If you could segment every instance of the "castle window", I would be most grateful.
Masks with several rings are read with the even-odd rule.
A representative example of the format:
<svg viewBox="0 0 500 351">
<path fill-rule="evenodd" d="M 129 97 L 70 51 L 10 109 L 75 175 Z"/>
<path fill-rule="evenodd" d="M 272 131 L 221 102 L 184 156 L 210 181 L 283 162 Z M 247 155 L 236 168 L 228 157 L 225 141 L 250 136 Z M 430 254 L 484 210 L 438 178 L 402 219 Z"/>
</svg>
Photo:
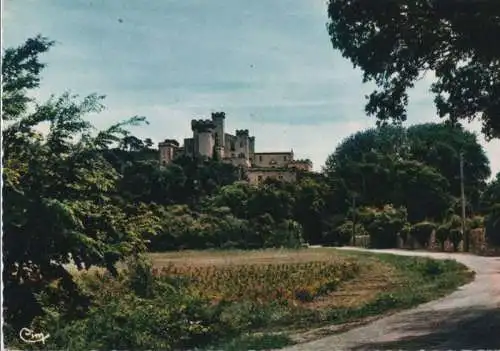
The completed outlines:
<svg viewBox="0 0 500 351">
<path fill-rule="evenodd" d="M 261 182 L 263 177 L 259 175 L 258 177 L 258 181 Z"/>
<path fill-rule="evenodd" d="M 243 146 L 243 141 L 240 141 L 240 148 L 244 147 Z"/>
<path fill-rule="evenodd" d="M 262 156 L 259 156 L 259 161 L 262 162 Z"/>
<path fill-rule="evenodd" d="M 231 151 L 235 151 L 235 145 L 234 141 L 231 141 L 230 145 Z"/>
<path fill-rule="evenodd" d="M 281 174 L 279 177 L 278 175 L 278 179 L 282 180 L 283 178 L 283 176 Z"/>
<path fill-rule="evenodd" d="M 287 156 L 285 156 L 283 157 L 284 161 L 287 161 Z"/>
</svg>

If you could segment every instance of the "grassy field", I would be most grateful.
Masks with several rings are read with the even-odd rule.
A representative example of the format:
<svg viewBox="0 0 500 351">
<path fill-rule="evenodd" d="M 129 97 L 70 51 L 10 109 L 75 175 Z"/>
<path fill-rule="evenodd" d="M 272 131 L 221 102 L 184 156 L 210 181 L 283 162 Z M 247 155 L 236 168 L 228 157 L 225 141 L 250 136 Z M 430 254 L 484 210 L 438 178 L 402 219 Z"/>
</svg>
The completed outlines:
<svg viewBox="0 0 500 351">
<path fill-rule="evenodd" d="M 294 343 L 308 341 L 329 334 L 341 331 L 377 317 L 384 313 L 410 307 L 445 295 L 473 278 L 473 273 L 468 271 L 466 267 L 454 261 L 435 261 L 431 259 L 359 252 L 340 251 L 329 248 L 316 249 L 239 251 L 192 251 L 150 254 L 155 275 L 177 275 L 189 278 L 191 293 L 210 298 L 215 303 L 222 301 L 229 302 L 232 307 L 231 318 L 242 325 L 245 332 L 239 338 L 225 341 L 216 347 L 227 350 L 276 348 Z"/>
</svg>

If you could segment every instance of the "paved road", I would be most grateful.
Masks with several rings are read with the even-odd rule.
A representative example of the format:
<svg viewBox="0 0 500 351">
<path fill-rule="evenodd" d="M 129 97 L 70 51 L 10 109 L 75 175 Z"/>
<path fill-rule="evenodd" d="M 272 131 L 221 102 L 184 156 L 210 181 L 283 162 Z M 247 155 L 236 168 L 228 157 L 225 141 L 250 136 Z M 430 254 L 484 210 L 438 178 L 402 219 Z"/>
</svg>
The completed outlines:
<svg viewBox="0 0 500 351">
<path fill-rule="evenodd" d="M 404 255 L 427 256 L 435 258 L 454 259 L 466 265 L 476 272 L 476 277 L 473 282 L 462 287 L 455 292 L 441 299 L 424 304 L 416 308 L 395 314 L 341 334 L 331 336 L 311 342 L 283 349 L 289 351 L 307 350 L 316 351 L 349 350 L 402 350 L 434 349 L 443 350 L 457 350 L 500 349 L 500 258 L 490 257 L 483 257 L 461 254 L 435 253 L 418 252 L 395 250 L 376 250 L 376 252 L 392 253 Z"/>
</svg>

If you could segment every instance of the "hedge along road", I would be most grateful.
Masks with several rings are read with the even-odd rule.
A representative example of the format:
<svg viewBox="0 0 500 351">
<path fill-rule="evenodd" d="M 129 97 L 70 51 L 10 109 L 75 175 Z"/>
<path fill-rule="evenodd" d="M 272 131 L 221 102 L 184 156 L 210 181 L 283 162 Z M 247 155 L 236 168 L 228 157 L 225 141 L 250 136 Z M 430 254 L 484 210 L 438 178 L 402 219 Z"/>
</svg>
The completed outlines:
<svg viewBox="0 0 500 351">
<path fill-rule="evenodd" d="M 344 350 L 409 349 L 500 349 L 500 257 L 482 257 L 465 254 L 456 254 L 406 251 L 402 250 L 369 250 L 354 248 L 344 248 L 350 250 L 356 250 L 414 256 L 425 256 L 438 259 L 455 259 L 476 272 L 475 281 L 461 287 L 452 294 L 438 300 L 423 304 L 416 308 L 391 315 L 364 326 L 346 332 L 310 342 L 281 349 L 289 351 L 308 350 L 321 351 Z"/>
</svg>

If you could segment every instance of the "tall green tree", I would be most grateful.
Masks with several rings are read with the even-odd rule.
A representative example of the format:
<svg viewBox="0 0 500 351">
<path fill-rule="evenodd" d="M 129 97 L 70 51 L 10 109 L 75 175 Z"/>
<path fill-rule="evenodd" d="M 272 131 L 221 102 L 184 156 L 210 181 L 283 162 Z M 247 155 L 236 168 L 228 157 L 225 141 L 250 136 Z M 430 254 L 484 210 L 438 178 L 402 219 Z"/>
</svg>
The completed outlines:
<svg viewBox="0 0 500 351">
<path fill-rule="evenodd" d="M 500 171 L 496 176 L 486 187 L 484 191 L 481 195 L 481 212 L 486 213 L 496 204 L 500 204 Z"/>
<path fill-rule="evenodd" d="M 431 89 L 435 96 L 435 103 L 440 117 L 447 117 L 453 123 L 461 120 L 479 118 L 483 126 L 482 131 L 487 138 L 500 138 L 500 50 L 499 45 L 492 45 L 500 35 L 500 3 L 496 0 L 468 1 L 428 0 L 328 0 L 328 29 L 334 49 L 338 50 L 364 73 L 363 82 L 375 82 L 378 88 L 369 97 L 366 112 L 382 122 L 390 120 L 405 121 L 409 90 L 426 73 L 432 71 L 436 77 Z"/>
<path fill-rule="evenodd" d="M 394 178 L 394 182 L 391 188 L 387 189 L 391 196 L 390 202 L 397 206 L 404 206 L 407 210 L 407 217 L 408 221 L 414 223 L 428 219 L 441 220 L 445 217 L 452 203 L 452 198 L 449 192 L 449 182 L 439 171 L 432 167 L 417 161 L 411 160 L 402 160 L 396 162 L 394 167 L 395 173 Z"/>
<path fill-rule="evenodd" d="M 465 172 L 469 180 L 467 185 L 468 195 L 474 194 L 476 199 L 489 171 L 489 164 L 484 152 L 473 134 L 464 132 L 461 128 L 450 127 L 439 124 L 426 124 L 414 126 L 407 129 L 396 126 L 385 126 L 358 132 L 345 139 L 327 159 L 325 169 L 327 177 L 335 180 L 341 187 L 345 187 L 347 196 L 357 195 L 357 206 L 381 206 L 391 203 L 397 206 L 405 206 L 408 210 L 408 219 L 413 222 L 421 221 L 427 218 L 440 219 L 453 203 L 453 196 L 460 197 L 460 180 L 457 176 L 459 160 L 458 155 L 431 150 L 465 150 L 466 158 Z"/>
<path fill-rule="evenodd" d="M 495 245 L 500 245 L 500 171 L 494 180 L 490 182 L 485 190 L 482 195 L 481 200 L 481 207 L 482 213 L 486 215 L 485 220 L 486 235 L 487 235 L 489 242 Z"/>
<path fill-rule="evenodd" d="M 324 171 L 328 178 L 337 180 L 337 187 L 344 187 L 349 196 L 356 194 L 360 204 L 384 205 L 390 201 L 390 189 L 393 185 L 394 167 L 396 160 L 407 155 L 404 128 L 389 126 L 383 127 L 370 129 L 358 132 L 348 137 L 338 145 L 334 152 L 326 160 Z"/>
<path fill-rule="evenodd" d="M 447 179 L 450 184 L 450 191 L 452 196 L 460 197 L 460 153 L 463 153 L 464 165 L 464 181 L 466 197 L 469 204 L 469 208 L 477 210 L 480 196 L 486 185 L 486 182 L 491 173 L 489 161 L 482 146 L 479 143 L 475 134 L 467 131 L 461 126 L 455 126 L 444 123 L 439 124 L 435 123 L 426 123 L 412 126 L 408 128 L 408 140 L 412 158 L 434 168 Z"/>
<path fill-rule="evenodd" d="M 146 205 L 129 206 L 117 193 L 120 175 L 103 156 L 103 151 L 127 135 L 126 126 L 144 122 L 143 118 L 135 117 L 123 123 L 117 124 L 104 131 L 96 132 L 84 116 L 102 110 L 102 97 L 94 95 L 81 99 L 66 93 L 59 97 L 53 97 L 43 104 L 36 103 L 29 97 L 30 90 L 39 87 L 41 69 L 45 66 L 38 59 L 54 44 L 46 38 L 40 36 L 27 40 L 21 47 L 5 49 L 2 68 L 3 78 L 2 86 L 3 120 L 5 126 L 2 132 L 4 157 L 3 188 L 3 251 L 4 267 L 3 274 L 5 303 L 4 310 L 6 321 L 15 329 L 26 325 L 42 309 L 35 296 L 53 280 L 60 279 L 65 289 L 73 289 L 72 277 L 64 268 L 64 264 L 75 263 L 80 270 L 95 265 L 107 267 L 111 272 L 115 272 L 114 264 L 123 257 L 145 249 L 145 236 L 153 235 L 157 227 L 157 220 Z M 40 125 L 48 127 L 47 133 L 39 133 Z"/>
</svg>

